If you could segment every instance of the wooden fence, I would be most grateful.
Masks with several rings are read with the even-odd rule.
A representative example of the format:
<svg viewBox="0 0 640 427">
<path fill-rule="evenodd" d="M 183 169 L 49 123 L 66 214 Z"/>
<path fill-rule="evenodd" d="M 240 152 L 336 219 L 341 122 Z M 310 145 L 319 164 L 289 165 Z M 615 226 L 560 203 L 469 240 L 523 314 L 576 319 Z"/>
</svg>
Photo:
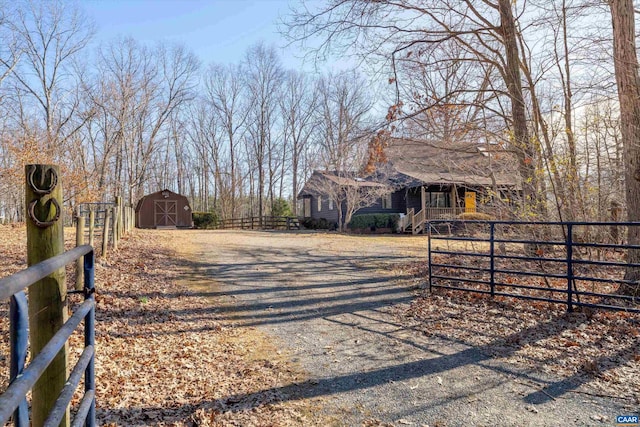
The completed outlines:
<svg viewBox="0 0 640 427">
<path fill-rule="evenodd" d="M 268 229 L 277 230 L 300 230 L 300 225 L 298 219 L 294 217 L 280 216 L 267 216 L 259 217 L 249 217 L 226 219 L 220 220 L 215 228 L 218 229 L 233 229 L 264 230 Z"/>
<path fill-rule="evenodd" d="M 106 257 L 109 249 L 117 250 L 120 239 L 125 235 L 132 231 L 135 226 L 135 212 L 133 206 L 125 205 L 122 201 L 122 197 L 116 197 L 115 203 L 89 203 L 81 204 L 77 211 L 75 218 L 76 234 L 76 241 L 78 246 L 86 243 L 92 246 L 100 245 L 102 251 L 97 251 L 98 256 L 102 257 Z"/>
</svg>

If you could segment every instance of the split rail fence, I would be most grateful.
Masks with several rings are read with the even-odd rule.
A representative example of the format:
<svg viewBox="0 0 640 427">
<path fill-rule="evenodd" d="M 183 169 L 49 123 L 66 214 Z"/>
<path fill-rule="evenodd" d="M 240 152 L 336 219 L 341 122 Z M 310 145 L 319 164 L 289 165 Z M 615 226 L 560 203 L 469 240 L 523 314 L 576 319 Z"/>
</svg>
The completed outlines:
<svg viewBox="0 0 640 427">
<path fill-rule="evenodd" d="M 135 212 L 133 207 L 122 203 L 122 197 L 117 197 L 114 203 L 105 202 L 93 203 L 84 203 L 79 206 L 74 219 L 76 228 L 76 241 L 77 245 L 81 245 L 86 242 L 90 245 L 95 247 L 97 242 L 99 243 L 101 250 L 98 254 L 102 257 L 106 257 L 109 249 L 117 250 L 119 242 L 123 236 L 132 231 L 135 227 Z"/>
<path fill-rule="evenodd" d="M 300 225 L 298 219 L 295 217 L 281 216 L 267 216 L 259 217 L 248 217 L 228 219 L 219 220 L 218 225 L 214 228 L 219 229 L 237 229 L 262 230 L 266 229 L 281 230 L 300 230 Z"/>
</svg>

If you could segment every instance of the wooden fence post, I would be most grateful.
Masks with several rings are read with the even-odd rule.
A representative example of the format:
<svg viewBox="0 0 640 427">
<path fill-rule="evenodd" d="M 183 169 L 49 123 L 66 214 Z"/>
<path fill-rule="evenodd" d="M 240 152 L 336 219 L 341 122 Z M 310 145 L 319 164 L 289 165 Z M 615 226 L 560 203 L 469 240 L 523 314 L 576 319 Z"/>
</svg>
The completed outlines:
<svg viewBox="0 0 640 427">
<path fill-rule="evenodd" d="M 105 209 L 105 215 L 103 228 L 102 243 L 102 248 L 101 257 L 106 258 L 108 250 L 108 246 L 110 229 L 110 215 L 109 213 L 110 209 Z"/>
<path fill-rule="evenodd" d="M 129 233 L 129 223 L 128 206 L 124 205 L 122 209 L 123 209 L 123 234 L 125 234 L 125 235 Z"/>
<path fill-rule="evenodd" d="M 112 222 L 112 247 L 115 253 L 116 250 L 117 252 L 118 246 L 118 235 L 119 221 L 118 214 L 119 208 L 118 210 L 118 205 L 115 205 L 112 209 L 112 217 L 113 221 Z"/>
<path fill-rule="evenodd" d="M 95 212 L 93 209 L 90 211 L 89 218 L 89 240 L 88 244 L 93 247 L 94 246 L 95 228 Z"/>
<path fill-rule="evenodd" d="M 64 243 L 62 210 L 63 200 L 62 187 L 59 181 L 58 167 L 53 165 L 26 165 L 25 170 L 26 176 L 25 195 L 27 218 L 27 261 L 30 266 L 64 252 Z M 29 307 L 31 358 L 38 354 L 65 322 L 68 316 L 66 298 L 65 269 L 61 268 L 45 278 L 37 282 L 29 288 Z M 41 426 L 65 384 L 68 374 L 67 361 L 68 349 L 66 345 L 56 356 L 32 389 L 32 425 Z M 69 426 L 69 409 L 66 413 L 60 425 Z"/>
<path fill-rule="evenodd" d="M 82 290 L 84 286 L 84 257 L 80 257 L 76 262 L 76 275 L 75 290 Z M 77 216 L 76 231 L 76 247 L 84 245 L 85 219 L 83 216 Z"/>
<path fill-rule="evenodd" d="M 117 237 L 115 240 L 119 242 L 122 236 L 122 228 L 123 224 L 122 215 L 122 197 L 117 195 L 116 199 L 116 203 L 114 217 L 118 220 L 114 219 L 114 224 L 116 232 Z"/>
</svg>

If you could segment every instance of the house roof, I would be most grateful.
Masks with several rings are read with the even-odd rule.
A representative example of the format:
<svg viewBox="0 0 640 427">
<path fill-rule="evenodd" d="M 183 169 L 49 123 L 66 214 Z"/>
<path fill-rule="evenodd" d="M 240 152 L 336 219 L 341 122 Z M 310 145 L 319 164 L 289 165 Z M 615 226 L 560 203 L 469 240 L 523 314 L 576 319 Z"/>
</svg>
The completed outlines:
<svg viewBox="0 0 640 427">
<path fill-rule="evenodd" d="M 518 187 L 519 179 L 515 157 L 510 153 L 488 146 L 484 147 L 475 143 L 458 143 L 445 146 L 427 141 L 395 138 L 391 140 L 386 151 L 388 160 L 396 171 L 413 178 L 418 181 L 417 185 L 428 184 L 448 184 L 488 186 L 495 185 L 513 188 Z"/>
<path fill-rule="evenodd" d="M 334 171 L 320 171 L 316 170 L 305 184 L 301 191 L 299 192 L 298 197 L 305 195 L 316 195 L 322 192 L 322 184 L 318 181 L 323 180 L 328 180 L 340 186 L 361 187 L 376 187 L 383 188 L 389 186 L 381 182 L 374 181 L 372 177 L 364 178 L 360 178 L 354 173 L 338 173 Z"/>
<path fill-rule="evenodd" d="M 339 175 L 335 172 L 315 171 L 320 175 L 329 180 L 339 185 L 344 185 L 362 187 L 385 187 L 386 185 L 382 183 L 370 180 L 372 178 L 366 179 L 357 177 L 354 175 L 350 176 L 344 175 Z"/>
<path fill-rule="evenodd" d="M 316 195 L 322 192 L 317 180 L 326 179 L 342 186 L 359 186 L 401 188 L 411 188 L 426 185 L 446 185 L 455 184 L 461 186 L 496 186 L 504 188 L 520 189 L 520 180 L 517 168 L 517 162 L 514 155 L 496 147 L 474 143 L 457 143 L 445 145 L 423 140 L 392 138 L 385 150 L 388 163 L 379 169 L 383 171 L 378 175 L 359 179 L 355 173 L 339 173 L 328 171 L 315 171 L 297 196 Z"/>
</svg>

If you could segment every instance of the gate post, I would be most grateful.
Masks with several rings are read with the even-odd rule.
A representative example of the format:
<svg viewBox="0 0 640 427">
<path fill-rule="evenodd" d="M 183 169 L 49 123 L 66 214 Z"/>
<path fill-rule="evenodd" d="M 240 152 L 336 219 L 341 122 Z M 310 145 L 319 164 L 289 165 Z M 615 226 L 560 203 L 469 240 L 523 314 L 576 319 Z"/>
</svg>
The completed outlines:
<svg viewBox="0 0 640 427">
<path fill-rule="evenodd" d="M 85 220 L 84 216 L 79 213 L 77 217 L 76 230 L 76 247 L 84 245 Z M 75 290 L 82 290 L 84 282 L 83 257 L 80 257 L 76 262 L 76 279 Z"/>
<path fill-rule="evenodd" d="M 568 312 L 573 312 L 573 283 L 574 279 L 573 264 L 573 224 L 569 223 L 567 225 L 566 249 L 567 265 L 567 308 Z"/>
<path fill-rule="evenodd" d="M 495 297 L 495 223 L 491 221 L 490 226 L 490 289 L 491 297 Z"/>
<path fill-rule="evenodd" d="M 27 263 L 31 266 L 64 252 L 64 243 L 62 213 L 63 198 L 58 167 L 53 165 L 26 165 L 25 170 L 26 180 L 25 195 L 27 218 Z M 29 306 L 30 332 L 32 357 L 36 356 L 67 320 L 67 306 L 65 269 L 62 268 L 31 286 L 29 292 Z M 68 348 L 66 344 L 33 387 L 32 394 L 32 426 L 42 426 L 65 384 L 68 374 L 67 356 Z M 69 426 L 69 408 L 61 421 L 62 426 Z"/>
<path fill-rule="evenodd" d="M 95 246 L 94 243 L 95 223 L 95 210 L 91 209 L 89 215 L 89 245 L 93 247 Z"/>
<path fill-rule="evenodd" d="M 432 226 L 431 222 L 427 222 L 428 232 L 428 262 L 429 284 L 429 293 L 433 292 L 432 291 L 433 281 L 432 276 L 433 272 L 432 267 L 432 255 L 431 251 L 432 245 L 431 241 L 432 235 Z"/>
</svg>

